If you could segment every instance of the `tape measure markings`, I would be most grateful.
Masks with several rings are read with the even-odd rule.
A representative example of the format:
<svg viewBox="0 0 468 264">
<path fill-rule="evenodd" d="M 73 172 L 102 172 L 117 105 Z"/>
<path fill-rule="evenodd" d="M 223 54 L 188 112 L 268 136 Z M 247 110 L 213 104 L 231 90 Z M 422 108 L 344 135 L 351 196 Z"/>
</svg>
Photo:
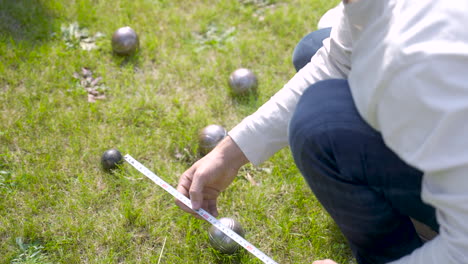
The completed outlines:
<svg viewBox="0 0 468 264">
<path fill-rule="evenodd" d="M 250 252 L 255 256 L 267 264 L 279 264 L 273 260 L 265 254 L 242 237 L 224 225 L 218 220 L 213 216 L 203 209 L 202 208 L 198 210 L 193 210 L 197 213 L 207 221 L 216 227 L 240 245 Z M 192 208 L 191 200 L 185 196 L 155 174 L 143 165 L 128 154 L 124 155 L 124 160 L 126 161 L 139 171 L 150 179 L 177 199 L 184 203 L 187 207 Z"/>
</svg>

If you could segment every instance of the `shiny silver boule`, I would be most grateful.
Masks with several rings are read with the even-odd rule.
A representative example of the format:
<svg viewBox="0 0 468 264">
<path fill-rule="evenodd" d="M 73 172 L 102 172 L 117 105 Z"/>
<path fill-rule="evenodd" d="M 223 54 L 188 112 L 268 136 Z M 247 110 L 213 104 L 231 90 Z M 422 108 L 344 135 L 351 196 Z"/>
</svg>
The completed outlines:
<svg viewBox="0 0 468 264">
<path fill-rule="evenodd" d="M 233 93 L 237 95 L 244 94 L 250 91 L 252 91 L 256 90 L 258 86 L 258 82 L 257 78 L 254 73 L 250 70 L 245 68 L 239 68 L 232 73 L 229 78 L 229 85 Z"/>
<path fill-rule="evenodd" d="M 213 124 L 207 126 L 200 130 L 198 136 L 199 146 L 199 150 L 202 155 L 205 155 L 211 151 L 223 138 L 227 136 L 227 132 L 224 127 L 223 127 L 219 125 Z"/>
<path fill-rule="evenodd" d="M 112 48 L 115 53 L 119 55 L 130 55 L 134 53 L 139 47 L 139 40 L 137 35 L 135 31 L 131 28 L 127 26 L 126 27 L 122 27 L 115 31 L 113 35 L 112 36 Z"/>
<path fill-rule="evenodd" d="M 102 154 L 101 160 L 101 164 L 104 170 L 109 171 L 119 168 L 117 166 L 123 163 L 123 157 L 121 153 L 116 149 L 110 149 L 106 151 Z"/>
<path fill-rule="evenodd" d="M 227 254 L 233 254 L 239 249 L 240 245 L 214 226 L 211 226 L 209 230 L 209 240 L 212 247 L 222 253 Z M 218 220 L 222 223 L 222 224 L 229 228 L 242 237 L 244 237 L 245 233 L 244 229 L 242 227 L 239 222 L 232 218 L 225 217 Z"/>
</svg>

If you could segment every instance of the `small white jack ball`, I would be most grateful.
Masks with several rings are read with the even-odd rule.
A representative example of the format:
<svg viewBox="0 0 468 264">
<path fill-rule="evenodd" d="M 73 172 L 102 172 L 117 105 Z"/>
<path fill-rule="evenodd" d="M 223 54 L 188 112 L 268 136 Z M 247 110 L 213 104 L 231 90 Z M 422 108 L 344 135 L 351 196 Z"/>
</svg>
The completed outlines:
<svg viewBox="0 0 468 264">
<path fill-rule="evenodd" d="M 131 28 L 127 26 L 126 27 L 122 27 L 116 30 L 113 35 L 112 38 L 112 48 L 115 53 L 119 55 L 130 55 L 134 53 L 139 47 L 139 39 L 135 31 Z"/>
<path fill-rule="evenodd" d="M 244 68 L 240 68 L 236 70 L 230 75 L 229 81 L 229 85 L 232 91 L 235 95 L 239 95 L 247 93 L 256 90 L 258 86 L 258 81 L 256 76 L 250 69 Z"/>
<path fill-rule="evenodd" d="M 240 245 L 235 241 L 226 235 L 224 233 L 214 226 L 211 226 L 209 230 L 209 237 L 210 243 L 212 247 L 222 253 L 227 254 L 233 254 L 239 249 Z M 229 228 L 242 237 L 246 234 L 244 230 L 238 221 L 232 218 L 225 217 L 218 220 L 222 223 L 222 224 Z"/>
</svg>

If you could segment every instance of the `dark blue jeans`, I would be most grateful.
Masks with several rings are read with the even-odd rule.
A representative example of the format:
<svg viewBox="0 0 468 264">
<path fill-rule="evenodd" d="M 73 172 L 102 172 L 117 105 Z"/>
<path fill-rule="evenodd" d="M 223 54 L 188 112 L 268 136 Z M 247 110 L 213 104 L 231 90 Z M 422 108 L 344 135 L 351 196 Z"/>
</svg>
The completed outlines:
<svg viewBox="0 0 468 264">
<path fill-rule="evenodd" d="M 331 28 L 325 28 L 313 32 L 307 35 L 302 39 L 300 41 L 296 46 L 293 52 L 292 61 L 297 72 L 306 65 L 310 61 L 312 57 L 321 46 L 322 48 L 322 41 L 326 38 L 330 36 Z"/>
<path fill-rule="evenodd" d="M 369 126 L 358 113 L 351 95 L 347 80 L 333 79 L 318 82 L 309 87 L 300 99 L 289 126 L 289 141 L 294 160 L 316 197 L 334 220 L 347 239 L 354 255 L 360 264 L 375 263 L 385 263 L 399 258 L 411 252 L 423 244 L 415 230 L 410 217 L 420 221 L 438 231 L 434 208 L 422 202 L 420 195 L 421 189 L 422 172 L 410 166 L 404 162 L 386 146 L 380 133 Z"/>
</svg>

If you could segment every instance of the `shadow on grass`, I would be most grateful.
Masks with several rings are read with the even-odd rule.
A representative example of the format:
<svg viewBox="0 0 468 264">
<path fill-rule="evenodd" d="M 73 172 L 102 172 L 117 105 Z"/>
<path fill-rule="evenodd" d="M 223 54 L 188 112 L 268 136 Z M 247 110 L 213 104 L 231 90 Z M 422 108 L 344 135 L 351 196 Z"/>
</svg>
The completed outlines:
<svg viewBox="0 0 468 264">
<path fill-rule="evenodd" d="M 231 91 L 229 91 L 229 94 L 233 101 L 234 102 L 237 104 L 247 105 L 251 104 L 255 104 L 257 101 L 259 96 L 257 90 L 253 90 L 243 94 L 236 94 Z"/>
<path fill-rule="evenodd" d="M 234 254 L 224 254 L 217 251 L 213 249 L 210 249 L 213 254 L 215 257 L 216 264 L 241 264 L 242 262 L 242 255 L 247 253 L 242 252 L 238 252 Z"/>
<path fill-rule="evenodd" d="M 125 56 L 123 55 L 119 55 L 113 52 L 112 53 L 113 59 L 117 66 L 118 64 L 120 68 L 121 67 L 130 67 L 135 69 L 136 71 L 140 65 L 140 55 L 138 51 L 137 53 Z"/>
<path fill-rule="evenodd" d="M 34 0 L 0 0 L 0 39 L 11 40 L 15 43 L 22 42 L 27 42 L 32 45 L 37 42 L 47 41 L 51 39 L 51 34 L 53 27 L 53 17 L 51 12 L 40 3 L 40 1 Z"/>
</svg>

